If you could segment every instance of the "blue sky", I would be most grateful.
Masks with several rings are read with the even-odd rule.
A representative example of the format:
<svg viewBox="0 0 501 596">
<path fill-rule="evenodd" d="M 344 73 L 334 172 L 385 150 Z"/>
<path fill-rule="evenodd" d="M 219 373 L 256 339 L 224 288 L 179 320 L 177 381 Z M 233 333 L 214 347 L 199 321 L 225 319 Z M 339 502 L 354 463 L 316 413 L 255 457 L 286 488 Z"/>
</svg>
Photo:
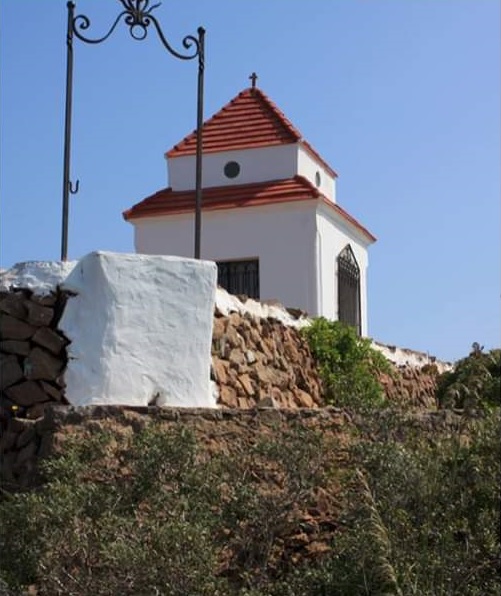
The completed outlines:
<svg viewBox="0 0 501 596">
<path fill-rule="evenodd" d="M 500 3 L 495 0 L 166 0 L 155 12 L 170 42 L 179 48 L 182 38 L 202 25 L 207 29 L 205 117 L 209 116 L 249 84 L 249 73 L 258 72 L 258 83 L 338 173 L 338 202 L 379 237 L 370 250 L 369 285 L 369 334 L 380 341 L 429 352 L 441 358 L 456 359 L 466 354 L 474 340 L 488 347 L 499 345 L 500 321 Z M 167 184 L 164 152 L 195 127 L 196 64 L 177 61 L 163 50 L 152 32 L 145 42 L 133 41 L 122 24 L 105 44 L 93 47 L 75 41 L 75 59 L 72 178 L 80 180 L 80 192 L 71 201 L 69 256 L 75 259 L 93 250 L 133 251 L 132 227 L 123 221 L 121 211 Z M 64 99 L 66 4 L 64 0 L 3 0 L 0 4 L 0 110 L 1 267 L 28 260 L 58 260 L 60 248 Z M 78 0 L 77 12 L 89 16 L 95 37 L 105 31 L 121 7 L 116 0 Z"/>
</svg>

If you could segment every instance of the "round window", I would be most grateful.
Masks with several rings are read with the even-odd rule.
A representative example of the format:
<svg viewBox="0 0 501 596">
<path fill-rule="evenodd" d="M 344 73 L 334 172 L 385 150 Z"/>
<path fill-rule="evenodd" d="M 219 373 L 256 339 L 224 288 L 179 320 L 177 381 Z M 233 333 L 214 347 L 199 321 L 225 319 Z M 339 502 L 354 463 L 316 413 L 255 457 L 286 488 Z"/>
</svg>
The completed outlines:
<svg viewBox="0 0 501 596">
<path fill-rule="evenodd" d="M 321 176 L 319 171 L 317 171 L 315 175 L 315 183 L 318 188 L 321 184 Z"/>
<path fill-rule="evenodd" d="M 240 166 L 238 163 L 234 161 L 229 161 L 224 167 L 224 173 L 227 178 L 235 178 L 239 175 L 240 171 Z"/>
</svg>

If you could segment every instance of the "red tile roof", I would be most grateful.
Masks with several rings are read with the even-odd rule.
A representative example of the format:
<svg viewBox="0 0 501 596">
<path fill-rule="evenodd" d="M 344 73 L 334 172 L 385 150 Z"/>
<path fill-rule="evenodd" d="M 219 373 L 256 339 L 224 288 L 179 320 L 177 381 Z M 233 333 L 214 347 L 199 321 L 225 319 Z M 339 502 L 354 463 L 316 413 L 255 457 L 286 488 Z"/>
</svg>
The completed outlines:
<svg viewBox="0 0 501 596">
<path fill-rule="evenodd" d="M 323 195 L 310 181 L 300 175 L 289 179 L 249 184 L 208 188 L 203 190 L 203 211 L 221 210 L 309 200 L 319 200 L 332 209 L 345 221 L 364 235 L 371 243 L 377 239 L 363 226 L 343 209 Z M 194 190 L 180 191 L 174 191 L 170 188 L 166 188 L 148 197 L 131 208 L 123 212 L 124 219 L 128 221 L 149 217 L 190 213 L 194 212 L 195 204 L 195 194 Z"/>
<path fill-rule="evenodd" d="M 303 138 L 301 134 L 292 124 L 274 103 L 259 88 L 247 88 L 239 94 L 208 120 L 203 124 L 203 152 L 206 153 L 299 143 L 333 176 L 338 176 L 335 172 Z M 196 132 L 194 131 L 166 153 L 169 158 L 196 154 Z"/>
</svg>

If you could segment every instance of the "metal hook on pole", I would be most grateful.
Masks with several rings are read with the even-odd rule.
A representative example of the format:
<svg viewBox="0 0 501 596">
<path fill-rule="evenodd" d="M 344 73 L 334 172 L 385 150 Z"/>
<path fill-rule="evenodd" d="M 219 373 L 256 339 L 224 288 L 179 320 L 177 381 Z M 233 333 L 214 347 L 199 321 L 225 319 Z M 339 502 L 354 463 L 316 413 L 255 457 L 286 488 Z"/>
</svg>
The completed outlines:
<svg viewBox="0 0 501 596">
<path fill-rule="evenodd" d="M 79 190 L 79 185 L 80 183 L 78 179 L 77 180 L 74 188 L 71 181 L 68 181 L 68 189 L 70 194 L 77 194 Z"/>
</svg>

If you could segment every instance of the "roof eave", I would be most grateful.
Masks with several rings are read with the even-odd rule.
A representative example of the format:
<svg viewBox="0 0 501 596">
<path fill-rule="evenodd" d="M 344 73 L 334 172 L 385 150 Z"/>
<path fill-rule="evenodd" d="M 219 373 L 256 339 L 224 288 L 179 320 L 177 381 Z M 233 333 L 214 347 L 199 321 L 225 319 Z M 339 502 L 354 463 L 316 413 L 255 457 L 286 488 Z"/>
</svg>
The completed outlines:
<svg viewBox="0 0 501 596">
<path fill-rule="evenodd" d="M 367 246 L 374 243 L 378 240 L 370 231 L 357 221 L 354 217 L 349 214 L 342 208 L 323 195 L 320 200 L 320 205 L 327 207 L 332 212 L 360 237 L 365 239 Z"/>
</svg>

